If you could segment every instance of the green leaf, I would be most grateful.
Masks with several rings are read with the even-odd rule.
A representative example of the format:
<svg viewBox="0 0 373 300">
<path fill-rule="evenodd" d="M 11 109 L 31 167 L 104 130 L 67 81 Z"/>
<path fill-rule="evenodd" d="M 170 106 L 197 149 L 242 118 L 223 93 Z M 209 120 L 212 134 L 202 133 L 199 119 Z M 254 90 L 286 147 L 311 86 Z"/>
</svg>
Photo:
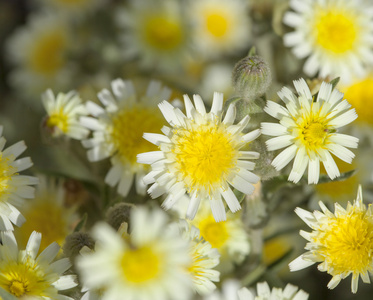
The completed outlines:
<svg viewBox="0 0 373 300">
<path fill-rule="evenodd" d="M 242 202 L 244 199 L 246 195 L 247 194 L 245 194 L 234 188 L 233 191 L 236 197 L 240 204 L 241 202 L 242 204 Z"/>
<path fill-rule="evenodd" d="M 79 232 L 85 225 L 88 217 L 87 213 L 84 213 L 83 217 L 82 218 L 79 222 L 74 229 L 73 233 L 74 232 Z"/>
<path fill-rule="evenodd" d="M 340 81 L 340 77 L 336 77 L 338 78 L 335 78 L 329 82 L 332 86 L 332 90 L 334 90 L 339 82 Z"/>
</svg>

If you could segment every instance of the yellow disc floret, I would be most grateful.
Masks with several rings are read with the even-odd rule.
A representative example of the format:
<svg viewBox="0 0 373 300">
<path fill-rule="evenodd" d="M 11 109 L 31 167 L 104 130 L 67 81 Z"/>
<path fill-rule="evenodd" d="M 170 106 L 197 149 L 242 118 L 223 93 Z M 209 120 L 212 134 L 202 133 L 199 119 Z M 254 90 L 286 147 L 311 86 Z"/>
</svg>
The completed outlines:
<svg viewBox="0 0 373 300">
<path fill-rule="evenodd" d="M 216 38 L 220 38 L 225 36 L 226 35 L 229 28 L 229 25 L 226 14 L 222 11 L 212 11 L 208 10 L 210 11 L 205 15 L 206 22 L 206 26 L 209 33 Z"/>
<path fill-rule="evenodd" d="M 68 42 L 66 34 L 61 30 L 54 30 L 56 31 L 49 32 L 40 37 L 39 40 L 35 41 L 32 48 L 30 50 L 28 62 L 30 68 L 34 71 L 45 75 L 49 75 L 53 74 L 62 68 L 65 63 L 65 59 L 64 54 Z"/>
<path fill-rule="evenodd" d="M 62 110 L 64 109 L 60 109 L 60 110 L 53 113 L 49 116 L 46 122 L 47 127 L 51 128 L 52 130 L 56 128 L 58 128 L 61 132 L 66 133 L 67 133 L 69 128 L 68 117 L 64 111 Z"/>
<path fill-rule="evenodd" d="M 328 130 L 327 122 L 325 118 L 321 118 L 316 115 L 311 115 L 308 117 L 303 116 L 301 121 L 297 128 L 298 132 L 298 138 L 302 145 L 304 145 L 308 151 L 317 151 L 318 148 L 324 147 L 326 138 L 327 138 Z"/>
<path fill-rule="evenodd" d="M 121 260 L 121 264 L 123 275 L 127 281 L 136 284 L 143 283 L 151 280 L 157 277 L 160 272 L 161 268 L 161 258 L 159 254 L 154 251 L 151 246 L 144 246 L 137 248 L 133 249 L 129 249 L 125 251 Z"/>
<path fill-rule="evenodd" d="M 201 189 L 209 193 L 227 180 L 227 176 L 231 173 L 231 170 L 235 165 L 238 155 L 238 150 L 232 136 L 227 131 L 223 125 L 218 126 L 212 122 L 207 124 L 197 125 L 190 129 L 178 128 L 174 129 L 174 138 L 173 136 L 174 147 L 172 151 L 175 156 L 176 165 L 181 181 L 185 181 L 189 193 Z"/>
<path fill-rule="evenodd" d="M 206 218 L 202 219 L 199 224 L 200 233 L 203 238 L 210 243 L 213 248 L 217 248 L 218 249 L 222 247 L 226 242 L 229 238 L 229 235 L 226 226 L 226 221 L 220 222 L 216 222 L 213 216 L 211 215 Z"/>
<path fill-rule="evenodd" d="M 357 39 L 356 17 L 352 15 L 346 11 L 337 11 L 325 10 L 321 12 L 316 16 L 315 21 L 316 22 L 315 26 L 316 44 L 327 50 L 336 54 L 341 54 L 353 50 Z"/>
<path fill-rule="evenodd" d="M 124 163 L 128 162 L 135 167 L 139 166 L 136 161 L 136 157 L 138 153 L 153 151 L 157 149 L 156 147 L 148 142 L 142 137 L 144 132 L 154 132 L 154 130 L 159 130 L 164 124 L 162 117 L 156 109 L 152 109 L 140 104 L 137 104 L 130 108 L 125 108 L 119 111 L 113 118 L 110 138 L 115 146 L 121 159 Z"/>
<path fill-rule="evenodd" d="M 10 192 L 9 190 L 10 186 L 11 177 L 15 172 L 16 170 L 17 169 L 9 164 L 10 160 L 10 157 L 6 157 L 4 158 L 2 153 L 0 151 L 0 202 L 5 201 L 7 196 Z M 12 161 L 14 160 L 13 158 Z"/>
<path fill-rule="evenodd" d="M 143 29 L 145 38 L 150 45 L 156 49 L 161 50 L 172 50 L 179 47 L 182 43 L 184 38 L 184 34 L 183 30 L 182 25 L 178 19 L 172 16 L 162 15 L 156 14 L 158 15 L 153 15 L 146 18 Z"/>
<path fill-rule="evenodd" d="M 354 274 L 365 273 L 372 270 L 371 264 L 373 251 L 373 220 L 371 216 L 366 214 L 366 212 L 356 207 L 354 207 L 345 214 L 336 214 L 335 218 L 330 218 L 325 226 L 312 241 L 320 246 L 316 253 L 323 257 L 328 266 L 328 272 L 333 275 L 346 274 L 350 271 Z"/>
</svg>

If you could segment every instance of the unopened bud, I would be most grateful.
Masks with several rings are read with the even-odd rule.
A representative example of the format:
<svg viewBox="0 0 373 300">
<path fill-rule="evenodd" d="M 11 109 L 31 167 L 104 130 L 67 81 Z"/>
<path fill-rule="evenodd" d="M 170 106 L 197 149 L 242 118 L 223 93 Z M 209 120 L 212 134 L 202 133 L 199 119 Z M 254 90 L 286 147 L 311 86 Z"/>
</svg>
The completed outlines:
<svg viewBox="0 0 373 300">
<path fill-rule="evenodd" d="M 91 249 L 93 249 L 95 243 L 93 239 L 89 234 L 81 232 L 75 232 L 67 236 L 64 244 L 63 249 L 64 254 L 72 260 L 78 255 L 81 249 L 85 246 Z"/>
<path fill-rule="evenodd" d="M 118 203 L 111 207 L 109 208 L 106 214 L 106 221 L 116 230 L 120 229 L 121 224 L 125 222 L 129 224 L 129 222 L 131 210 L 134 206 L 132 204 L 126 203 Z"/>
<path fill-rule="evenodd" d="M 238 62 L 235 66 L 232 75 L 232 82 L 236 92 L 239 94 L 237 95 L 247 99 L 254 99 L 260 96 L 266 92 L 271 82 L 271 73 L 269 68 L 267 64 L 261 57 L 256 55 L 252 56 L 249 55 Z"/>
</svg>

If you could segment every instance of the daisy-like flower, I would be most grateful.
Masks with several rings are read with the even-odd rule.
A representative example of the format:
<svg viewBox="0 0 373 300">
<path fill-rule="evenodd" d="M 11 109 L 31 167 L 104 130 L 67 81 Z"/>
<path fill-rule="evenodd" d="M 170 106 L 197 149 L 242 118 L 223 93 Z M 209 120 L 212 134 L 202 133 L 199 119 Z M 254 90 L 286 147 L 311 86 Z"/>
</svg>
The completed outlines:
<svg viewBox="0 0 373 300">
<path fill-rule="evenodd" d="M 81 125 L 79 121 L 79 117 L 89 114 L 84 104 L 82 104 L 80 97 L 75 91 L 70 91 L 68 94 L 60 93 L 55 97 L 52 90 L 48 89 L 42 96 L 42 102 L 47 113 L 47 116 L 45 120 L 45 127 L 51 132 L 52 136 L 57 137 L 64 135 L 79 140 L 84 138 L 89 134 L 89 130 Z"/>
<path fill-rule="evenodd" d="M 102 90 L 98 95 L 98 97 L 105 108 L 102 107 L 92 102 L 87 102 L 87 110 L 94 117 L 81 117 L 81 123 L 88 128 L 94 131 L 93 138 L 83 141 L 83 145 L 87 148 L 91 148 L 87 151 L 89 161 L 98 161 L 106 158 L 111 157 L 112 166 L 105 178 L 105 182 L 111 186 L 118 185 L 118 191 L 120 195 L 127 196 L 136 175 L 136 189 L 138 194 L 145 194 L 146 188 L 143 182 L 143 178 L 148 169 L 141 164 L 137 163 L 136 159 L 136 155 L 143 152 L 157 149 L 142 138 L 144 132 L 160 129 L 165 123 L 156 106 L 161 99 L 169 99 L 171 93 L 170 89 L 161 86 L 160 82 L 152 81 L 149 85 L 145 95 L 138 96 L 131 81 L 125 81 L 119 79 L 112 81 L 112 93 L 106 89 Z"/>
<path fill-rule="evenodd" d="M 332 88 L 331 84 L 323 82 L 321 86 L 316 99 L 312 95 L 304 79 L 293 82 L 298 95 L 294 95 L 288 88 L 284 87 L 278 94 L 287 107 L 284 107 L 272 101 L 268 101 L 264 110 L 270 115 L 278 119 L 281 123 L 262 123 L 262 133 L 274 137 L 265 142 L 269 151 L 277 150 L 286 147 L 271 163 L 278 170 L 282 169 L 294 158 L 294 164 L 288 180 L 296 183 L 300 180 L 308 165 L 308 184 L 318 183 L 320 171 L 320 161 L 324 166 L 328 176 L 333 179 L 341 175 L 331 154 L 350 164 L 355 155 L 347 148 L 357 148 L 358 139 L 349 135 L 338 133 L 337 129 L 355 120 L 357 115 L 354 109 L 350 109 L 351 105 L 343 98 L 343 94 L 337 90 Z"/>
<path fill-rule="evenodd" d="M 308 241 L 305 248 L 308 251 L 297 258 L 289 264 L 290 270 L 295 271 L 305 268 L 315 263 L 321 262 L 318 266 L 319 270 L 327 273 L 333 276 L 328 284 L 328 288 L 332 289 L 336 287 L 341 280 L 352 274 L 351 288 L 353 293 L 357 293 L 359 277 L 366 283 L 370 282 L 368 273 L 372 273 L 373 230 L 372 209 L 371 203 L 367 207 L 363 202 L 361 185 L 359 186 L 356 200 L 352 204 L 348 202 L 346 210 L 336 202 L 335 205 L 335 213 L 329 211 L 322 201 L 318 202 L 323 212 L 317 211 L 311 213 L 298 207 L 295 211 L 300 218 L 313 230 L 310 232 L 300 231 L 300 235 Z"/>
<path fill-rule="evenodd" d="M 22 207 L 24 204 L 24 199 L 29 199 L 34 197 L 34 188 L 30 186 L 39 183 L 36 177 L 21 175 L 18 173 L 32 166 L 31 158 L 27 157 L 18 159 L 16 158 L 26 150 L 25 142 L 21 141 L 5 149 L 4 148 L 6 141 L 2 135 L 3 127 L 0 125 L 0 230 L 13 230 L 13 224 L 20 226 L 25 222 L 25 219 L 16 207 Z"/>
<path fill-rule="evenodd" d="M 257 296 L 246 288 L 241 288 L 238 292 L 238 296 L 239 300 L 273 300 L 271 299 L 280 300 L 307 300 L 309 296 L 308 293 L 304 292 L 303 290 L 299 290 L 296 286 L 289 284 L 288 283 L 284 289 L 278 288 L 273 288 L 271 290 L 267 282 L 262 282 L 257 284 Z"/>
<path fill-rule="evenodd" d="M 250 38 L 250 33 L 251 27 L 248 15 L 248 9 L 247 2 L 240 0 L 233 0 L 229 1 L 219 0 L 206 0 L 202 1 L 196 0 L 188 0 L 188 16 L 192 24 L 193 32 L 193 39 L 196 50 L 206 57 L 215 57 L 225 54 L 234 53 L 242 49 L 247 48 Z"/>
<path fill-rule="evenodd" d="M 250 117 L 246 116 L 238 124 L 233 125 L 235 118 L 235 105 L 230 105 L 223 120 L 222 116 L 223 94 L 219 93 L 214 93 L 211 111 L 207 114 L 203 101 L 199 95 L 194 95 L 194 107 L 188 96 L 184 96 L 186 111 L 186 117 L 181 110 L 164 101 L 158 105 L 167 121 L 171 126 L 162 128 L 163 135 L 151 133 L 145 133 L 144 138 L 159 147 L 160 151 L 138 154 L 138 163 L 151 164 L 152 170 L 144 179 L 146 184 L 154 183 L 148 190 L 153 199 L 167 192 L 168 194 L 162 205 L 164 209 L 168 209 L 183 196 L 189 194 L 190 202 L 187 212 L 187 218 L 193 219 L 198 209 L 200 202 L 209 200 L 214 217 L 216 221 L 222 221 L 226 219 L 226 213 L 222 198 L 223 197 L 231 211 L 236 212 L 241 206 L 229 185 L 246 194 L 251 194 L 254 190 L 253 184 L 259 181 L 259 177 L 251 172 L 256 164 L 246 160 L 259 158 L 259 153 L 251 151 L 240 151 L 240 149 L 259 136 L 260 130 L 255 130 L 246 134 L 241 133 L 249 122 Z"/>
<path fill-rule="evenodd" d="M 30 94 L 40 96 L 47 88 L 62 89 L 66 86 L 70 79 L 68 74 L 67 61 L 66 54 L 69 48 L 70 38 L 66 21 L 61 16 L 53 14 L 37 14 L 31 16 L 26 26 L 17 30 L 14 34 L 8 41 L 7 46 L 9 55 L 9 59 L 13 62 L 16 68 L 10 73 L 10 82 L 16 87 L 27 94 L 27 98 L 30 98 Z"/>
<path fill-rule="evenodd" d="M 180 220 L 179 225 L 183 238 L 187 240 L 190 244 L 189 249 L 190 255 L 192 258 L 192 262 L 188 269 L 192 277 L 194 290 L 201 295 L 206 295 L 211 293 L 216 287 L 213 281 L 218 283 L 220 273 L 212 268 L 216 267 L 219 263 L 219 257 L 220 255 L 217 249 L 211 247 L 211 244 L 202 238 L 198 229 L 192 225 L 188 224 L 185 220 Z"/>
<path fill-rule="evenodd" d="M 77 267 L 81 274 L 82 285 L 90 289 L 102 289 L 101 300 L 120 300 L 124 299 L 133 300 L 157 299 L 161 300 L 168 299 L 188 299 L 191 293 L 191 279 L 186 270 L 190 264 L 187 241 L 183 239 L 177 226 L 167 226 L 167 215 L 159 209 L 151 212 L 144 208 L 139 208 L 132 211 L 130 224 L 133 229 L 130 235 L 124 238 L 109 226 L 102 223 L 95 226 L 93 230 L 93 235 L 97 241 L 95 251 L 77 258 Z"/>
<path fill-rule="evenodd" d="M 168 71 L 176 68 L 180 69 L 181 63 L 186 57 L 188 46 L 188 29 L 185 23 L 181 6 L 179 1 L 132 0 L 127 10 L 119 11 L 117 17 L 118 25 L 124 29 L 124 33 L 122 37 L 124 47 L 123 52 L 124 56 L 130 59 L 137 56 L 142 67 L 147 68 L 156 68 Z"/>
<path fill-rule="evenodd" d="M 40 245 L 40 251 L 44 250 L 49 244 L 56 242 L 62 247 L 68 234 L 70 234 L 73 228 L 73 224 L 77 221 L 77 216 L 74 212 L 74 208 L 67 208 L 64 203 L 65 195 L 64 182 L 61 180 L 56 180 L 38 175 L 39 182 L 35 194 L 35 198 L 27 202 L 27 203 L 23 208 L 23 214 L 26 219 L 25 225 L 15 230 L 15 235 L 18 241 L 18 244 L 22 247 L 26 246 L 28 238 L 34 229 L 42 234 L 43 238 Z"/>
<path fill-rule="evenodd" d="M 331 77 L 341 76 L 342 81 L 347 81 L 351 80 L 351 74 L 359 77 L 364 75 L 367 66 L 373 64 L 373 29 L 372 6 L 371 2 L 363 0 L 352 1 L 348 0 L 290 0 L 290 6 L 295 11 L 287 12 L 284 17 L 284 23 L 296 29 L 284 36 L 284 42 L 286 46 L 292 47 L 293 52 L 297 57 L 302 59 L 308 57 L 304 66 L 304 70 L 308 76 L 313 76 L 319 71 L 320 77 L 332 76 Z"/>
<path fill-rule="evenodd" d="M 0 246 L 0 287 L 18 299 L 38 299 L 61 300 L 72 300 L 74 299 L 57 293 L 62 290 L 66 290 L 76 286 L 74 275 L 61 275 L 70 268 L 71 264 L 67 258 L 64 258 L 53 262 L 59 251 L 59 246 L 55 243 L 50 245 L 37 256 L 41 240 L 41 234 L 34 231 L 30 237 L 25 250 L 19 250 L 15 237 L 11 231 L 5 231 L 1 233 L 2 244 Z"/>
</svg>

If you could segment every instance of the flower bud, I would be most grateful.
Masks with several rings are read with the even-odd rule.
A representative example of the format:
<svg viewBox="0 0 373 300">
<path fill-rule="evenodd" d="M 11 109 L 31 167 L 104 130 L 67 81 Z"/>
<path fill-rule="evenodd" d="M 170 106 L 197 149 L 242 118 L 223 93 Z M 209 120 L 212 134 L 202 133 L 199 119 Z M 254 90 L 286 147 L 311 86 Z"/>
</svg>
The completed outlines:
<svg viewBox="0 0 373 300">
<path fill-rule="evenodd" d="M 256 55 L 252 56 L 249 55 L 238 62 L 235 66 L 232 75 L 232 83 L 235 89 L 239 96 L 250 99 L 254 99 L 260 96 L 266 92 L 271 82 L 271 73 L 269 68 L 267 64 L 261 57 Z"/>
<path fill-rule="evenodd" d="M 129 222 L 131 210 L 134 206 L 132 204 L 126 203 L 118 203 L 111 207 L 109 208 L 106 214 L 106 221 L 116 230 L 118 230 L 121 225 L 121 224 L 125 222 L 129 224 Z"/>
<path fill-rule="evenodd" d="M 81 232 L 74 232 L 66 237 L 65 243 L 63 247 L 63 250 L 64 254 L 72 260 L 78 255 L 81 249 L 85 246 L 86 246 L 91 249 L 93 249 L 95 243 L 93 239 L 89 234 Z"/>
</svg>

